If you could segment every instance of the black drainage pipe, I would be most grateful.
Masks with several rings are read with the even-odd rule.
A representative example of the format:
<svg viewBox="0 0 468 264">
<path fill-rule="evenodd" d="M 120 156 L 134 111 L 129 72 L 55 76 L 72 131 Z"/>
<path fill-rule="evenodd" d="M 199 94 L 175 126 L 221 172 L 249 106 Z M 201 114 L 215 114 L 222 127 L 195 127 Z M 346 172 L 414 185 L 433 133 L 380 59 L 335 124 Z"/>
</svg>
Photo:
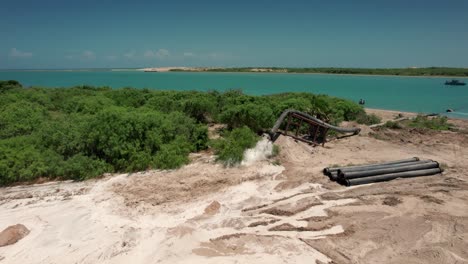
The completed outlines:
<svg viewBox="0 0 468 264">
<path fill-rule="evenodd" d="M 440 163 L 433 161 L 426 163 L 417 163 L 419 164 L 405 163 L 410 165 L 402 166 L 398 166 L 382 168 L 365 170 L 361 171 L 339 171 L 338 175 L 340 179 L 344 178 L 345 179 L 350 179 L 366 177 L 377 175 L 387 174 L 394 173 L 410 171 L 438 168 Z"/>
<path fill-rule="evenodd" d="M 338 171 L 334 171 L 329 173 L 331 174 L 328 176 L 331 181 L 337 181 L 339 177 L 338 175 Z"/>
<path fill-rule="evenodd" d="M 406 178 L 424 176 L 428 176 L 437 174 L 442 172 L 443 170 L 440 168 L 431 168 L 433 169 L 419 170 L 411 171 L 395 173 L 367 177 L 352 179 L 344 179 L 341 184 L 345 184 L 347 186 L 351 186 L 372 183 L 392 180 L 398 178 Z"/>
<path fill-rule="evenodd" d="M 384 165 L 377 165 L 365 167 L 355 168 L 346 168 L 338 170 L 338 175 L 341 173 L 348 172 L 352 172 L 363 171 L 380 169 L 397 167 L 413 165 L 420 164 L 429 163 L 434 161 L 431 160 L 422 160 L 418 161 L 403 163 L 394 164 Z"/>
<path fill-rule="evenodd" d="M 335 171 L 337 171 L 341 169 L 362 168 L 378 166 L 385 165 L 389 165 L 403 163 L 418 161 L 419 161 L 419 158 L 417 157 L 412 157 L 414 158 L 400 160 L 389 162 L 380 163 L 364 165 L 360 165 L 341 167 L 337 167 L 329 168 L 331 167 L 324 168 L 323 173 L 327 175 L 330 175 L 330 172 Z"/>
</svg>

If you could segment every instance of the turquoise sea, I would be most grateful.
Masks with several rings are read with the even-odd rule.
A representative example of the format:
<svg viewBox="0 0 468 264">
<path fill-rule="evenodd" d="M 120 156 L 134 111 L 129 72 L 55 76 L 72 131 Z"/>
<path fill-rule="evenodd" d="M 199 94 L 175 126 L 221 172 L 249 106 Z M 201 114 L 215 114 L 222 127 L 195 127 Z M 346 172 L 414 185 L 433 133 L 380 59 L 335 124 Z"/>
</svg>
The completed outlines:
<svg viewBox="0 0 468 264">
<path fill-rule="evenodd" d="M 306 92 L 322 94 L 345 98 L 358 102 L 361 98 L 366 100 L 365 107 L 425 113 L 445 113 L 446 109 L 452 109 L 456 112 L 448 114 L 449 116 L 468 119 L 468 86 L 445 86 L 444 82 L 449 78 L 423 77 L 371 76 L 345 75 L 313 74 L 247 73 L 197 73 L 181 72 L 151 73 L 132 70 L 124 71 L 94 70 L 92 71 L 0 71 L 0 80 L 14 79 L 19 81 L 26 86 L 65 87 L 80 85 L 109 86 L 113 88 L 128 87 L 156 89 L 187 90 L 197 90 L 202 91 L 213 90 L 224 91 L 230 89 L 242 89 L 246 94 L 260 95 L 289 92 Z M 468 78 L 457 78 L 467 83 Z"/>
</svg>

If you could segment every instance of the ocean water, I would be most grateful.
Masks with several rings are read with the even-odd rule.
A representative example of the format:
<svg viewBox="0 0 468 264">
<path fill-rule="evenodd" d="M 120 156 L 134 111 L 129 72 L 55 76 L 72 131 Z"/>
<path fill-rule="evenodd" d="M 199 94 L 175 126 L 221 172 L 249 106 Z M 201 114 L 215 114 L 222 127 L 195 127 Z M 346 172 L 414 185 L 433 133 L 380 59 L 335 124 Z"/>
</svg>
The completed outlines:
<svg viewBox="0 0 468 264">
<path fill-rule="evenodd" d="M 452 117 L 468 119 L 468 86 L 445 86 L 444 82 L 449 78 L 423 77 L 373 76 L 343 75 L 313 74 L 246 73 L 195 73 L 183 72 L 149 73 L 137 71 L 108 71 L 0 71 L 0 80 L 14 79 L 19 81 L 26 86 L 65 87 L 80 85 L 109 86 L 113 88 L 130 87 L 156 89 L 185 90 L 196 90 L 203 91 L 214 90 L 223 91 L 231 89 L 242 89 L 246 94 L 261 95 L 290 92 L 308 92 L 318 94 L 327 94 L 333 96 L 345 98 L 358 102 L 362 97 L 366 102 L 365 106 L 371 108 L 428 113 L 444 113 L 448 109 L 454 109 L 454 113 L 446 114 Z M 456 78 L 463 81 L 468 83 L 468 78 Z"/>
</svg>

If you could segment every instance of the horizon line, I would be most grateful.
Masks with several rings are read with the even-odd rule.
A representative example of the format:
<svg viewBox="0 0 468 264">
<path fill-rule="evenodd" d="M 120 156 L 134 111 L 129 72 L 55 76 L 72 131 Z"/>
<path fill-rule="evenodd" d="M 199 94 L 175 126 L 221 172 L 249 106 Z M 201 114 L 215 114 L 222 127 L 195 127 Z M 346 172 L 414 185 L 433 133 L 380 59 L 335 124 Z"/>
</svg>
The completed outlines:
<svg viewBox="0 0 468 264">
<path fill-rule="evenodd" d="M 282 69 L 344 69 L 423 69 L 438 68 L 461 69 L 468 69 L 468 66 L 464 67 L 444 66 L 426 66 L 418 67 L 414 66 L 400 67 L 354 67 L 320 66 L 314 66 L 316 67 L 307 66 L 301 67 L 297 66 L 293 67 L 281 66 L 237 66 L 233 67 L 213 66 L 151 66 L 149 67 L 82 67 L 60 68 L 0 68 L 0 71 L 49 71 L 72 70 L 110 70 L 114 69 L 119 70 L 123 70 L 125 69 L 134 70 L 152 68 L 178 68 L 201 69 L 230 69 L 249 68 Z"/>
</svg>

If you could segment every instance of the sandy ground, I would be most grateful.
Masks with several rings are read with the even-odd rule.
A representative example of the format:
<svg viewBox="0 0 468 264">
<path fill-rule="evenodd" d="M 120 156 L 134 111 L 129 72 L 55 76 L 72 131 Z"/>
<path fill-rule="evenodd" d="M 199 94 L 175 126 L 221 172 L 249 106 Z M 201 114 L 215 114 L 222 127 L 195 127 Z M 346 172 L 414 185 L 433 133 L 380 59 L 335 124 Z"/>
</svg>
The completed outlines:
<svg viewBox="0 0 468 264">
<path fill-rule="evenodd" d="M 386 121 L 399 119 L 404 118 L 409 118 L 416 117 L 417 113 L 388 110 L 375 109 L 371 108 L 367 108 L 365 109 L 368 114 L 374 114 L 378 116 L 382 119 L 382 122 L 386 122 Z"/>
<path fill-rule="evenodd" d="M 273 160 L 259 161 L 235 168 L 226 168 L 216 164 L 210 152 L 192 155 L 192 163 L 178 170 L 168 171 L 153 171 L 118 175 L 97 180 L 76 183 L 60 182 L 4 188 L 0 189 L 0 229 L 19 223 L 30 229 L 30 234 L 15 244 L 0 248 L 0 263 L 260 263 L 468 263 L 468 122 L 457 120 L 458 131 L 437 132 L 414 130 L 371 129 L 363 126 L 361 135 L 334 140 L 321 147 L 313 147 L 286 137 L 280 137 L 275 143 L 281 147 L 280 155 Z M 330 181 L 320 173 L 324 167 L 335 165 L 348 165 L 415 157 L 438 160 L 446 169 L 442 175 L 405 179 L 354 187 L 344 187 Z M 394 113 L 375 110 L 377 114 L 392 119 Z"/>
<path fill-rule="evenodd" d="M 188 67 L 158 67 L 154 68 L 147 68 L 139 69 L 139 71 L 152 72 L 168 72 L 172 70 L 180 70 L 187 71 L 196 70 L 196 68 Z"/>
</svg>

